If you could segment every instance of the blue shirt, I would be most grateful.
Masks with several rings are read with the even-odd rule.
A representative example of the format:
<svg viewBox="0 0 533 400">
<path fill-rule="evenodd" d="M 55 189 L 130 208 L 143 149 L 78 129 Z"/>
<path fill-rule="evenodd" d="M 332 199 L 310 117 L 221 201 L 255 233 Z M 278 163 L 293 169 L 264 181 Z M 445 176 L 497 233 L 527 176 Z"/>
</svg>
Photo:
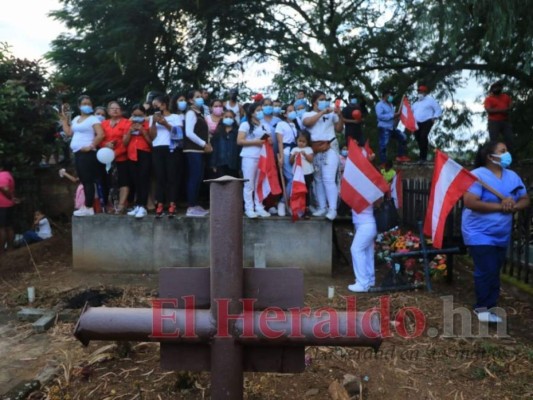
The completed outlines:
<svg viewBox="0 0 533 400">
<path fill-rule="evenodd" d="M 394 125 L 394 117 L 395 111 L 394 106 L 386 101 L 382 100 L 375 106 L 376 115 L 378 122 L 377 126 L 381 128 L 393 129 Z"/>
<path fill-rule="evenodd" d="M 474 211 L 465 207 L 462 216 L 462 232 L 465 245 L 489 245 L 503 247 L 507 247 L 510 240 L 512 227 L 513 215 L 509 213 L 497 212 L 482 213 Z M 526 188 L 520 177 L 514 172 L 504 168 L 500 179 L 488 169 L 483 166 L 472 171 L 479 179 L 499 192 L 506 197 L 512 197 L 515 201 L 527 194 Z M 500 199 L 476 182 L 470 187 L 469 192 L 478 197 L 485 202 L 500 203 Z"/>
</svg>

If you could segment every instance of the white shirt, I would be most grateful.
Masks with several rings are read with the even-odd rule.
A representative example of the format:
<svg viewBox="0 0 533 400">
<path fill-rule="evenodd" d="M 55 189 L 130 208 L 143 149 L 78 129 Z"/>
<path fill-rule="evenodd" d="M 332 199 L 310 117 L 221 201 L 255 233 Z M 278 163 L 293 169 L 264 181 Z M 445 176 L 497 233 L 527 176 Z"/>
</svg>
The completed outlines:
<svg viewBox="0 0 533 400">
<path fill-rule="evenodd" d="M 301 161 L 302 159 L 302 167 L 303 173 L 304 175 L 308 175 L 314 173 L 314 169 L 313 164 L 309 162 L 306 158 L 302 156 Z M 296 147 L 291 150 L 290 154 L 291 156 L 294 154 L 302 152 L 306 154 L 313 154 L 313 151 L 311 147 L 306 147 L 302 148 L 298 147 Z"/>
<path fill-rule="evenodd" d="M 225 105 L 225 109 L 233 111 L 235 115 L 235 119 L 238 125 L 240 122 L 240 110 L 239 103 L 236 103 L 235 106 L 231 107 L 230 103 L 228 100 Z"/>
<path fill-rule="evenodd" d="M 188 110 L 185 116 L 185 136 L 194 143 L 202 148 L 206 145 L 206 141 L 202 140 L 194 131 L 194 129 L 198 119 L 196 113 L 192 110 Z"/>
<path fill-rule="evenodd" d="M 360 213 L 356 213 L 353 209 L 352 212 L 352 220 L 354 224 L 355 225 L 373 223 L 375 223 L 374 211 L 373 210 L 373 205 L 371 205 L 366 208 Z"/>
<path fill-rule="evenodd" d="M 266 134 L 270 135 L 270 130 L 269 126 L 261 122 L 260 125 L 255 125 L 253 132 L 250 135 L 250 124 L 246 121 L 241 123 L 238 131 L 246 133 L 245 140 L 250 141 L 260 139 Z M 241 157 L 260 158 L 261 147 L 260 145 L 254 145 L 250 146 L 243 146 L 240 155 Z"/>
<path fill-rule="evenodd" d="M 441 108 L 437 102 L 430 96 L 426 95 L 423 99 L 419 100 L 413 104 L 412 109 L 414 116 L 416 121 L 421 123 L 429 120 L 439 118 L 442 114 Z"/>
<path fill-rule="evenodd" d="M 44 218 L 39 221 L 38 226 L 36 230 L 36 232 L 40 238 L 45 239 L 51 238 L 52 236 L 52 232 L 50 224 L 47 218 Z"/>
<path fill-rule="evenodd" d="M 70 147 L 74 153 L 80 150 L 84 147 L 90 146 L 93 142 L 95 135 L 94 125 L 101 124 L 99 120 L 96 116 L 92 115 L 86 118 L 80 123 L 78 123 L 80 116 L 76 116 L 72 121 L 71 127 L 73 134 L 71 142 Z"/>
<path fill-rule="evenodd" d="M 326 114 L 319 118 L 317 122 L 311 127 L 307 127 L 307 130 L 310 132 L 312 141 L 328 141 L 335 138 L 335 125 L 339 120 L 338 114 L 333 113 Z M 305 112 L 301 120 L 305 120 L 306 118 L 315 116 L 318 113 L 315 111 Z"/>
<path fill-rule="evenodd" d="M 285 121 L 280 121 L 276 127 L 275 133 L 282 135 L 282 142 L 285 144 L 289 144 L 296 143 L 297 132 L 295 124 L 291 122 L 290 123 Z"/>
<path fill-rule="evenodd" d="M 170 146 L 170 131 L 163 125 L 156 123 L 156 128 L 157 132 L 155 137 L 152 142 L 152 147 L 163 146 Z M 171 127 L 178 126 L 183 126 L 183 116 L 176 114 L 171 114 L 164 117 L 165 119 Z M 153 116 L 150 116 L 149 121 L 149 126 L 152 127 Z"/>
</svg>

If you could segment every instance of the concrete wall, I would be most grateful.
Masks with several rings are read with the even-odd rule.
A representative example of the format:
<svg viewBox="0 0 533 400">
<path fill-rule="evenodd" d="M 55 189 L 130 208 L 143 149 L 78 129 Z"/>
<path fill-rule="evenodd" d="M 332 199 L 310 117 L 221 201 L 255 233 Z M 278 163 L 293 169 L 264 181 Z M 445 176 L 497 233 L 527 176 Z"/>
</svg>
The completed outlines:
<svg viewBox="0 0 533 400">
<path fill-rule="evenodd" d="M 172 219 L 164 218 L 157 220 L 153 215 L 140 220 L 130 217 L 99 214 L 92 217 L 72 217 L 73 269 L 100 272 L 156 272 L 162 267 L 209 267 L 209 218 L 187 218 L 182 216 Z M 268 219 L 243 219 L 244 243 L 244 267 L 252 267 L 254 263 L 254 243 L 264 243 L 266 250 L 266 267 L 300 267 L 307 275 L 330 275 L 332 266 L 332 224 L 326 220 L 318 219 L 304 220 L 293 223 L 289 218 L 272 217 Z"/>
</svg>

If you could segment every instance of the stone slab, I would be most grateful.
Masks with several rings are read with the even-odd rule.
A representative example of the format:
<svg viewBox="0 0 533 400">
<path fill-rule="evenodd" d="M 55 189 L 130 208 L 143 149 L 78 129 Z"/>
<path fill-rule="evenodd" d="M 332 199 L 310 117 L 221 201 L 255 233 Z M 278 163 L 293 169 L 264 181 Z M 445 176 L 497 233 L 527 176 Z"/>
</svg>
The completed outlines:
<svg viewBox="0 0 533 400">
<path fill-rule="evenodd" d="M 41 318 L 44 314 L 51 313 L 51 310 L 46 309 L 30 308 L 23 308 L 23 309 L 17 312 L 17 319 L 21 321 L 25 321 L 34 322 Z"/>
<path fill-rule="evenodd" d="M 55 324 L 56 317 L 56 313 L 47 313 L 40 318 L 35 322 L 32 325 L 33 330 L 37 333 L 41 333 L 45 332 Z"/>
</svg>

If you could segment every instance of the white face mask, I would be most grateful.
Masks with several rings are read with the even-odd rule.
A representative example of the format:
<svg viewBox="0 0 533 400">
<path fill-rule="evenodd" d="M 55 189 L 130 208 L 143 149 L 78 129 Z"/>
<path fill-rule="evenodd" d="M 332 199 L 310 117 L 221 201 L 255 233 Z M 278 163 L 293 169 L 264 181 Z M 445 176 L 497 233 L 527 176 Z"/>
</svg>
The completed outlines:
<svg viewBox="0 0 533 400">
<path fill-rule="evenodd" d="M 418 95 L 418 99 L 420 100 L 424 99 L 426 95 L 422 93 L 419 93 Z"/>
</svg>

